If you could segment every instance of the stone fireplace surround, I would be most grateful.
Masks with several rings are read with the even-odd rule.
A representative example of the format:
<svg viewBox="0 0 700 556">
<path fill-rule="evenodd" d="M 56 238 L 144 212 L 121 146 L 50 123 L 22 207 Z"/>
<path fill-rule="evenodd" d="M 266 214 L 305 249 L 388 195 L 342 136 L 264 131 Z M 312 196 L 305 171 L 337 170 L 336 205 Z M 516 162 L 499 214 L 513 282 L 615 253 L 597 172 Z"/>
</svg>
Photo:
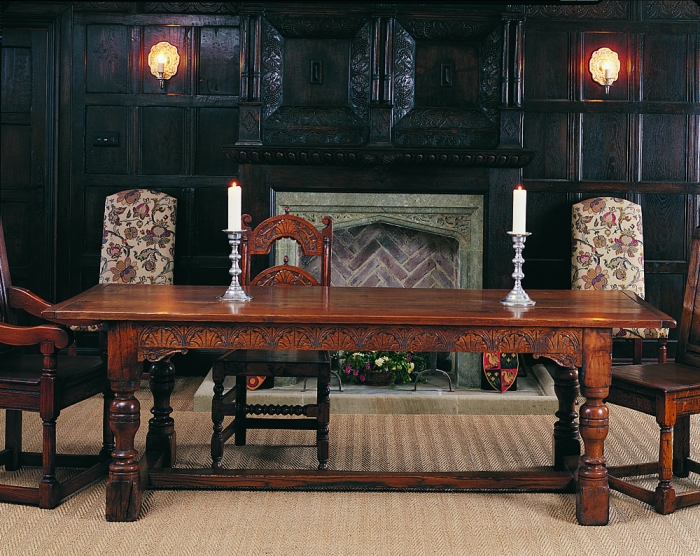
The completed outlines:
<svg viewBox="0 0 700 556">
<path fill-rule="evenodd" d="M 424 270 L 419 267 L 416 271 L 427 274 L 423 283 L 418 276 L 414 281 L 417 287 L 456 287 L 468 289 L 480 289 L 482 285 L 483 251 L 483 195 L 389 193 L 277 192 L 274 196 L 274 214 L 283 214 L 287 206 L 291 213 L 306 219 L 321 228 L 323 215 L 333 217 L 334 235 L 339 237 L 346 231 L 355 230 L 365 227 L 375 227 L 370 234 L 358 234 L 358 238 L 370 235 L 382 246 L 408 236 L 411 245 L 405 247 L 413 254 L 426 259 L 434 256 L 437 262 L 429 261 Z M 353 251 L 364 257 L 376 257 L 371 271 L 378 275 L 385 274 L 389 279 L 381 280 L 383 284 L 395 287 L 409 287 L 399 279 L 416 269 L 417 264 L 400 249 L 398 257 L 392 257 L 390 249 L 382 249 L 381 255 L 369 251 L 359 244 L 356 249 L 343 249 L 343 257 L 349 257 L 348 251 Z M 454 354 L 454 369 L 458 386 L 477 389 L 480 384 L 480 358 L 478 354 Z M 344 272 L 335 272 L 331 283 L 336 286 L 355 286 L 354 278 L 366 279 L 359 275 L 365 261 L 347 264 L 348 260 L 337 260 L 341 256 L 336 248 L 333 267 L 342 267 Z M 286 254 L 291 264 L 304 266 L 304 261 L 298 260 L 295 243 L 277 246 L 276 259 L 280 264 Z M 427 253 L 425 249 L 439 245 L 440 253 Z M 409 233 L 388 234 L 394 226 Z M 398 266 L 402 264 L 411 265 L 405 274 Z M 440 272 L 440 276 L 430 280 L 429 272 Z"/>
</svg>

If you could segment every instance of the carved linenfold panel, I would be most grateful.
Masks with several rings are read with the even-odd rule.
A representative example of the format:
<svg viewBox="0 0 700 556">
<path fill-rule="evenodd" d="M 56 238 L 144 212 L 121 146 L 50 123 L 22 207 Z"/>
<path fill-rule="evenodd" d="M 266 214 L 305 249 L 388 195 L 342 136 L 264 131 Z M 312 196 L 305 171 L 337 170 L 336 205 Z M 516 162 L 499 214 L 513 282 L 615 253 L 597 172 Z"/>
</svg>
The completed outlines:
<svg viewBox="0 0 700 556">
<path fill-rule="evenodd" d="M 400 121 L 394 127 L 394 143 L 403 146 L 416 146 L 427 145 L 449 147 L 481 147 L 492 148 L 496 146 L 498 139 L 497 130 L 493 124 L 481 113 L 474 111 L 451 109 L 435 108 L 431 109 L 415 109 L 411 111 Z"/>
<path fill-rule="evenodd" d="M 643 5 L 643 17 L 646 19 L 691 19 L 696 21 L 700 15 L 700 7 L 697 3 L 680 1 L 656 0 L 648 0 Z"/>
<path fill-rule="evenodd" d="M 339 16 L 321 16 L 308 14 L 304 15 L 268 14 L 267 19 L 282 36 L 292 38 L 324 38 L 335 39 L 352 37 L 368 22 L 366 17 Z"/>
<path fill-rule="evenodd" d="M 394 26 L 394 90 L 393 123 L 397 122 L 405 116 L 407 112 L 413 108 L 414 101 L 415 79 L 415 41 L 405 29 L 397 22 Z"/>
<path fill-rule="evenodd" d="M 518 328 L 479 328 L 409 326 L 297 325 L 269 325 L 221 324 L 165 325 L 144 325 L 138 336 L 140 358 L 157 350 L 174 350 L 196 348 L 255 349 L 297 349 L 419 351 L 448 351 L 471 352 L 497 351 L 526 353 L 549 354 L 580 367 L 583 342 L 583 333 L 581 329 Z"/>
<path fill-rule="evenodd" d="M 525 6 L 525 14 L 530 18 L 542 17 L 543 18 L 564 18 L 568 17 L 583 18 L 608 19 L 625 19 L 629 16 L 629 12 L 631 3 L 627 0 L 608 0 L 599 4 L 589 6 L 585 5 L 529 5 Z"/>
<path fill-rule="evenodd" d="M 491 167 L 496 168 L 518 168 L 526 166 L 533 159 L 535 152 L 523 149 L 514 149 L 484 150 L 412 148 L 375 149 L 365 148 L 280 147 L 269 147 L 227 146 L 223 148 L 229 159 L 241 164 L 329 165 L 367 166 L 400 164 L 405 165 L 415 164 L 421 165 Z"/>
</svg>

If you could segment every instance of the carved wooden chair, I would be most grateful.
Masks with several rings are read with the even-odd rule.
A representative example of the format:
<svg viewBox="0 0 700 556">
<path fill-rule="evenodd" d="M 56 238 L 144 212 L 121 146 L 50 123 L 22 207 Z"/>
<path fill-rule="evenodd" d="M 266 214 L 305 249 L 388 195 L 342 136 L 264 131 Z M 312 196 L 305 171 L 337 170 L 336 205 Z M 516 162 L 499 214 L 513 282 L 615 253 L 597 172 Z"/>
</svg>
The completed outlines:
<svg viewBox="0 0 700 556">
<path fill-rule="evenodd" d="M 641 297 L 645 298 L 644 265 L 644 245 L 641 206 L 626 200 L 610 197 L 597 197 L 574 204 L 572 210 L 572 289 L 620 289 L 631 290 Z M 614 328 L 613 338 L 631 339 L 634 343 L 632 363 L 641 364 L 643 339 L 657 339 L 659 343 L 658 362 L 665 362 L 669 329 L 626 329 Z"/>
<path fill-rule="evenodd" d="M 680 493 L 676 491 L 672 482 L 673 476 L 687 477 L 689 472 L 700 473 L 700 464 L 690 458 L 690 415 L 700 414 L 700 227 L 694 233 L 691 255 L 680 323 L 677 354 L 674 363 L 655 363 L 613 367 L 612 382 L 607 401 L 654 416 L 660 427 L 659 457 L 653 462 L 608 468 L 610 487 L 653 506 L 658 513 L 665 514 L 700 502 L 700 487 Z M 649 490 L 622 479 L 632 477 L 658 474 L 659 482 L 655 490 Z"/>
<path fill-rule="evenodd" d="M 42 477 L 37 487 L 16 486 L 5 484 L 0 485 L 0 502 L 19 503 L 53 509 L 67 496 L 84 487 L 106 473 L 114 447 L 108 419 L 111 400 L 105 362 L 101 356 L 80 356 L 58 355 L 58 350 L 67 347 L 72 340 L 72 332 L 67 328 L 53 323 L 34 326 L 17 326 L 15 310 L 20 309 L 37 317 L 50 305 L 29 291 L 11 285 L 2 224 L 0 219 L 0 345 L 0 408 L 5 409 L 5 446 L 0 452 L 0 465 L 4 465 L 6 471 L 16 470 L 25 465 L 42 467 Z M 103 447 L 99 455 L 57 455 L 56 450 L 56 420 L 61 410 L 88 398 L 104 392 L 103 433 Z M 24 410 L 39 413 L 43 422 L 42 453 L 22 451 L 22 414 Z M 56 467 L 85 467 L 81 473 L 61 483 L 56 479 Z M 34 350 L 28 353 L 26 348 L 34 346 Z"/>
<path fill-rule="evenodd" d="M 315 430 L 319 469 L 327 469 L 329 453 L 329 429 L 331 361 L 328 351 L 291 351 L 233 350 L 214 362 L 212 369 L 214 392 L 212 403 L 213 434 L 211 444 L 213 468 L 221 468 L 224 442 L 234 434 L 237 446 L 246 445 L 246 431 L 250 428 L 269 428 Z M 329 286 L 331 277 L 332 233 L 332 219 L 327 216 L 322 219 L 325 226 L 320 232 L 309 222 L 299 217 L 289 214 L 287 209 L 286 214 L 266 219 L 254 229 L 250 229 L 251 215 L 243 215 L 244 230 L 241 241 L 241 285 L 285 287 L 294 286 Z M 251 376 L 266 377 L 317 377 L 317 404 L 293 406 L 281 405 L 246 405 L 246 378 Z M 320 277 L 317 279 L 305 270 L 288 264 L 287 256 L 283 264 L 270 267 L 251 279 L 251 256 L 269 255 L 273 245 L 281 238 L 296 240 L 303 255 L 320 257 Z M 224 379 L 228 376 L 236 376 L 236 385 L 224 394 Z M 250 418 L 248 414 L 282 415 L 276 418 Z M 224 429 L 223 422 L 225 416 L 234 416 L 234 420 Z M 309 419 L 287 418 L 283 416 L 303 416 Z"/>
</svg>

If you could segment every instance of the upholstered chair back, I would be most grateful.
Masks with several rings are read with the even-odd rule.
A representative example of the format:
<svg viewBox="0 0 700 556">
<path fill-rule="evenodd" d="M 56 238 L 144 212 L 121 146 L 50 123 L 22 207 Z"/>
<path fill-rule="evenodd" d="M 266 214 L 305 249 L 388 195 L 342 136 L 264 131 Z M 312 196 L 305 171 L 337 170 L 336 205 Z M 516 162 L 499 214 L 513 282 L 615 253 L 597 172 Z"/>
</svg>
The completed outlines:
<svg viewBox="0 0 700 556">
<path fill-rule="evenodd" d="M 644 265 L 644 248 L 642 214 L 640 205 L 624 199 L 609 197 L 597 197 L 574 204 L 572 208 L 572 289 L 587 290 L 603 290 L 612 289 L 631 290 L 641 297 L 645 298 Z M 668 338 L 668 329 L 613 329 L 613 333 L 616 337 L 639 338 Z"/>
<path fill-rule="evenodd" d="M 105 201 L 104 218 L 99 283 L 137 284 L 162 284 L 169 285 L 173 283 L 177 199 L 161 192 L 143 189 L 134 189 L 119 192 L 107 197 Z"/>
</svg>

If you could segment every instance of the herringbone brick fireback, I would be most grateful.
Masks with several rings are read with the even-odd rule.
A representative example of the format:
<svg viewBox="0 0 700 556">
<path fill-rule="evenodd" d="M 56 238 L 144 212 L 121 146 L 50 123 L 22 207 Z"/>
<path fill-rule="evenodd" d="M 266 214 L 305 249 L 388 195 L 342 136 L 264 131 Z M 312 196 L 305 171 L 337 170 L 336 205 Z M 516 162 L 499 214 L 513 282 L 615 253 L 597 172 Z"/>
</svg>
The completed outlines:
<svg viewBox="0 0 700 556">
<path fill-rule="evenodd" d="M 454 239 L 407 228 L 378 223 L 364 226 L 334 230 L 331 285 L 338 287 L 344 286 L 426 288 L 459 288 L 459 273 L 458 242 Z M 315 276 L 319 273 L 317 257 L 310 261 L 304 258 L 300 264 Z"/>
</svg>

